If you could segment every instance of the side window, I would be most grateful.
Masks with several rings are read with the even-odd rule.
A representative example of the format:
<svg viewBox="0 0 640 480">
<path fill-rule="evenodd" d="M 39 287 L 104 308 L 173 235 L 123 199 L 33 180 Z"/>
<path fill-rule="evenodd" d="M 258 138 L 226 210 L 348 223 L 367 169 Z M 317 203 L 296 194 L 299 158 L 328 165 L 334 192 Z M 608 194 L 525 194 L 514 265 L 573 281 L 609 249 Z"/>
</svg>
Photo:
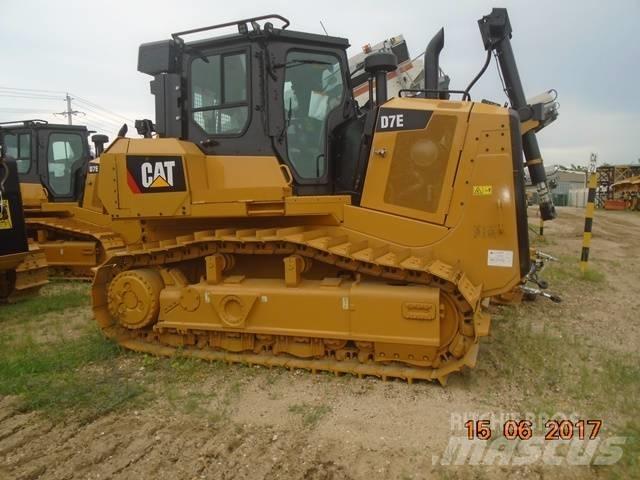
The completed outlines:
<svg viewBox="0 0 640 480">
<path fill-rule="evenodd" d="M 17 165 L 18 173 L 23 174 L 29 171 L 31 164 L 31 133 L 22 133 L 20 134 L 7 134 L 4 138 L 6 155 L 15 159 Z"/>
<path fill-rule="evenodd" d="M 456 116 L 442 115 L 434 115 L 430 120 L 425 130 L 406 131 L 397 133 L 396 144 L 390 166 L 388 183 L 385 192 L 384 199 L 386 203 L 430 213 L 434 213 L 438 208 L 444 186 L 443 184 L 449 162 L 450 153 L 455 132 L 457 120 Z"/>
<path fill-rule="evenodd" d="M 247 55 L 243 53 L 232 53 L 228 54 L 215 55 L 204 58 L 198 58 L 193 61 L 191 66 L 192 118 L 207 133 L 213 135 L 231 135 L 241 133 L 245 128 L 248 121 L 249 108 L 247 91 L 248 87 L 247 66 Z"/>
<path fill-rule="evenodd" d="M 288 157 L 299 176 L 308 179 L 320 178 L 326 173 L 326 163 L 325 141 L 326 137 L 326 120 L 330 112 L 341 104 L 343 95 L 343 74 L 338 59 L 332 55 L 297 51 L 292 51 L 287 54 L 285 65 L 285 80 L 283 93 Z"/>
<path fill-rule="evenodd" d="M 49 137 L 49 141 L 47 157 L 49 180 L 49 185 L 55 194 L 62 195 L 70 195 L 72 192 L 73 165 L 82 158 L 83 152 L 83 143 L 80 135 L 71 133 L 52 133 Z"/>
</svg>

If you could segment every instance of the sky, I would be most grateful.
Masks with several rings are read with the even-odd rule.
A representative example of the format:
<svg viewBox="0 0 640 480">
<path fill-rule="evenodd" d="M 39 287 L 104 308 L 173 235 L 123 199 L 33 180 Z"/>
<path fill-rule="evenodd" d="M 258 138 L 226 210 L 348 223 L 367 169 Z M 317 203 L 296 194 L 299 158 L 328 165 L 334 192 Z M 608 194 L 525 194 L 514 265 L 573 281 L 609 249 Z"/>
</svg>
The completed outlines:
<svg viewBox="0 0 640 480">
<path fill-rule="evenodd" d="M 0 23 L 0 122 L 39 117 L 52 122 L 66 122 L 64 117 L 52 115 L 65 109 L 64 94 L 68 91 L 74 99 L 73 109 L 85 112 L 74 117 L 74 123 L 82 123 L 114 138 L 119 126 L 128 119 L 133 134 L 133 119 L 154 118 L 153 98 L 149 91 L 150 76 L 137 72 L 138 47 L 141 43 L 166 39 L 173 32 L 271 13 L 281 14 L 291 21 L 290 29 L 323 34 L 321 20 L 329 34 L 350 39 L 349 56 L 359 52 L 362 45 L 403 33 L 412 55 L 418 55 L 441 26 L 445 28 L 445 45 L 439 64 L 451 78 L 451 89 L 463 89 L 481 68 L 485 55 L 476 21 L 495 7 L 507 7 L 513 30 L 512 42 L 525 91 L 529 97 L 551 88 L 559 92 L 560 118 L 539 133 L 539 141 L 546 164 L 587 165 L 591 151 L 598 154 L 598 163 L 626 164 L 638 161 L 640 128 L 640 45 L 635 28 L 640 16 L 640 0 L 614 0 L 607 2 L 589 0 L 489 1 L 376 0 L 324 1 L 285 0 L 220 2 L 211 0 L 149 1 L 112 0 L 104 3 L 82 1 L 2 0 Z M 505 98 L 494 62 L 471 92 L 474 99 L 484 98 L 504 104 Z"/>
</svg>

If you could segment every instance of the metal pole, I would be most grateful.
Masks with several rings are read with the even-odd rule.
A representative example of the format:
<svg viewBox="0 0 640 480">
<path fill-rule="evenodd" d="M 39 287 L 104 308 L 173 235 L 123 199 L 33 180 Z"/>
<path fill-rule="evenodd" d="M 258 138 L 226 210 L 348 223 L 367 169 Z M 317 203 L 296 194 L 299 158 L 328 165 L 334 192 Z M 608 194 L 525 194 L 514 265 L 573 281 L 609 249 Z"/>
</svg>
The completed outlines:
<svg viewBox="0 0 640 480">
<path fill-rule="evenodd" d="M 540 218 L 539 225 L 539 236 L 543 238 L 544 236 L 544 220 L 541 216 Z"/>
<path fill-rule="evenodd" d="M 597 182 L 596 169 L 597 155 L 592 152 L 590 160 L 589 172 L 590 174 L 588 188 L 588 197 L 585 209 L 585 222 L 583 236 L 583 240 L 580 267 L 582 273 L 586 273 L 589 256 L 592 233 L 593 220 L 595 209 L 595 197 Z"/>
<path fill-rule="evenodd" d="M 67 110 L 66 114 L 68 118 L 68 125 L 72 125 L 72 117 L 73 113 L 71 105 L 71 98 L 67 92 L 66 95 Z"/>
</svg>

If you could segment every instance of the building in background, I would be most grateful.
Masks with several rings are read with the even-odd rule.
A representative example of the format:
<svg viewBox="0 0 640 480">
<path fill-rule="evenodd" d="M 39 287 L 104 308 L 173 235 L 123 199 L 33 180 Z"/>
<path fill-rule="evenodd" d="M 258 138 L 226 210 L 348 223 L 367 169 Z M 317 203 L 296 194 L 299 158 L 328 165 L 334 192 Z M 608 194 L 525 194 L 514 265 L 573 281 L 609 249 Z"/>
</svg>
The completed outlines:
<svg viewBox="0 0 640 480">
<path fill-rule="evenodd" d="M 597 180 L 596 207 L 601 208 L 614 209 L 639 208 L 637 198 L 640 194 L 637 190 L 639 183 L 635 183 L 640 177 L 640 164 L 628 164 L 626 165 L 604 165 L 597 168 Z"/>
<path fill-rule="evenodd" d="M 559 169 L 547 177 L 549 182 L 555 206 L 570 206 L 569 197 L 571 191 L 585 190 L 587 183 L 587 175 L 585 171 L 559 170 Z M 571 205 L 575 207 L 580 205 Z"/>
<path fill-rule="evenodd" d="M 548 182 L 553 198 L 555 206 L 583 206 L 578 198 L 574 200 L 570 201 L 574 195 L 570 192 L 581 191 L 586 191 L 587 175 L 584 171 L 569 170 L 561 169 L 561 167 L 555 166 L 546 169 Z M 533 204 L 537 203 L 537 195 L 535 191 L 535 187 L 529 185 L 529 181 L 527 177 L 527 195 L 528 203 Z"/>
</svg>

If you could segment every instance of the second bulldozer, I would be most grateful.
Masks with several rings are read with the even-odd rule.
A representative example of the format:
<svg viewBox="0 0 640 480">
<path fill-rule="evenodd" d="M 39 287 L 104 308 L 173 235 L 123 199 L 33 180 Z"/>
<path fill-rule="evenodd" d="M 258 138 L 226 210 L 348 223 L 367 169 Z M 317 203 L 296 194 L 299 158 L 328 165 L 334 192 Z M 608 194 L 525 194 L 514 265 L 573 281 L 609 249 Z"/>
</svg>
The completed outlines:
<svg viewBox="0 0 640 480">
<path fill-rule="evenodd" d="M 35 245 L 28 242 L 22 208 L 22 201 L 18 184 L 18 175 L 15 161 L 5 157 L 4 150 L 0 147 L 0 303 L 11 301 L 19 297 L 34 293 L 47 283 L 48 271 L 44 253 Z"/>
<path fill-rule="evenodd" d="M 28 234 L 32 242 L 37 242 L 38 248 L 45 254 L 53 275 L 92 278 L 93 274 L 91 269 L 103 261 L 110 250 L 124 247 L 119 238 L 104 226 L 110 222 L 109 216 L 90 216 L 92 211 L 78 208 L 83 202 L 91 154 L 88 139 L 90 133 L 85 126 L 77 125 L 52 124 L 43 120 L 33 119 L 0 123 L 0 142 L 7 155 L 15 159 L 19 178 L 24 215 Z M 108 139 L 105 135 L 92 135 L 98 155 Z"/>
</svg>

